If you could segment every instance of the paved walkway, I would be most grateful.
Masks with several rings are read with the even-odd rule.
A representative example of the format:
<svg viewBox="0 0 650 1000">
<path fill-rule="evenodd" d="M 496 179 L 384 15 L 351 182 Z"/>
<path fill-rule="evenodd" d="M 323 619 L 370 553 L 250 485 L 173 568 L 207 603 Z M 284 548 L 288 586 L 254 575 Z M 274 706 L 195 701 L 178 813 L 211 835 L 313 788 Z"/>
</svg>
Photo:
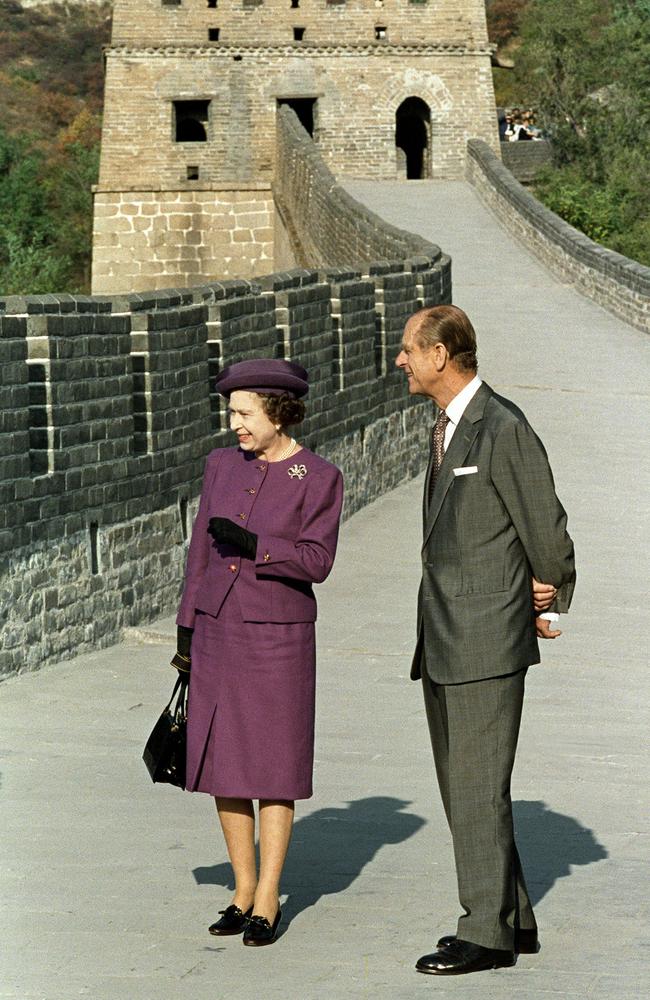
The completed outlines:
<svg viewBox="0 0 650 1000">
<path fill-rule="evenodd" d="M 552 279 L 502 232 L 465 185 L 349 185 L 392 220 L 436 238 L 454 256 L 455 298 L 477 321 L 482 372 L 490 382 L 522 405 L 546 441 L 577 547 L 580 579 L 563 638 L 545 646 L 544 665 L 532 670 L 513 790 L 521 850 L 540 921 L 542 952 L 520 958 L 517 967 L 448 981 L 415 974 L 413 961 L 455 925 L 457 910 L 451 849 L 435 787 L 419 688 L 407 680 L 418 572 L 420 480 L 407 484 L 360 512 L 344 526 L 337 567 L 320 592 L 318 730 L 315 798 L 300 805 L 284 884 L 284 934 L 271 949 L 244 949 L 238 939 L 213 940 L 205 929 L 229 900 L 229 869 L 209 798 L 151 785 L 139 755 L 171 684 L 172 619 L 168 619 L 116 646 L 0 686 L 1 839 L 0 998 L 15 1000 L 232 1000 L 348 1000 L 449 996 L 487 1000 L 630 1000 L 646 996 L 650 986 L 648 937 L 647 678 L 647 465 L 642 444 L 648 411 L 647 339 Z"/>
</svg>

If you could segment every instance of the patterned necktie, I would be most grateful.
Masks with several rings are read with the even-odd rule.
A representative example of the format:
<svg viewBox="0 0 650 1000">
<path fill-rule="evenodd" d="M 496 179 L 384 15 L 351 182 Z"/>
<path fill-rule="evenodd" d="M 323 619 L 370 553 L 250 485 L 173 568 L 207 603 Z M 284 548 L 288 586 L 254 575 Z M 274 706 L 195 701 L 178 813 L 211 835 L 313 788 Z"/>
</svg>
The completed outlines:
<svg viewBox="0 0 650 1000">
<path fill-rule="evenodd" d="M 444 455 L 444 445 L 445 431 L 450 419 L 444 410 L 441 410 L 434 426 L 432 434 L 432 464 L 428 490 L 428 507 L 430 505 L 437 478 Z"/>
</svg>

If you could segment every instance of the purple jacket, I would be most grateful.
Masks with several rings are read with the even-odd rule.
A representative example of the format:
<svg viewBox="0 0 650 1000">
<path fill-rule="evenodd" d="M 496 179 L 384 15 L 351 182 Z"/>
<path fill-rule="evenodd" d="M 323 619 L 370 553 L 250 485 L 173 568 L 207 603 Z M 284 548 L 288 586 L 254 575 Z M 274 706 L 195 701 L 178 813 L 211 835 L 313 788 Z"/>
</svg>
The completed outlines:
<svg viewBox="0 0 650 1000">
<path fill-rule="evenodd" d="M 244 621 L 285 623 L 316 621 L 316 603 L 311 584 L 324 581 L 332 568 L 336 550 L 343 495 L 342 476 L 338 468 L 305 448 L 282 462 L 269 463 L 236 447 L 212 450 L 207 459 L 199 507 L 188 552 L 184 589 L 176 624 L 193 628 L 196 609 L 216 616 L 235 581 Z M 213 541 L 207 530 L 210 517 L 226 517 L 258 535 L 256 560 L 240 557 L 233 547 Z"/>
</svg>

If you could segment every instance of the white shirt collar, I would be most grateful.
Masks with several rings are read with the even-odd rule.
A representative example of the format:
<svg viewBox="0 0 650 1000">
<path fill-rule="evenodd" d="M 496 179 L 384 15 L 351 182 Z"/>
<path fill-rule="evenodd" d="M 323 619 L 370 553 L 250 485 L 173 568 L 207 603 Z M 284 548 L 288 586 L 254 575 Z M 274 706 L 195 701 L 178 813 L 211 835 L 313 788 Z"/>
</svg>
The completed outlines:
<svg viewBox="0 0 650 1000">
<path fill-rule="evenodd" d="M 482 384 L 482 380 L 476 375 L 452 400 L 447 406 L 445 411 L 450 420 L 454 425 L 458 424 L 467 406 Z"/>
</svg>

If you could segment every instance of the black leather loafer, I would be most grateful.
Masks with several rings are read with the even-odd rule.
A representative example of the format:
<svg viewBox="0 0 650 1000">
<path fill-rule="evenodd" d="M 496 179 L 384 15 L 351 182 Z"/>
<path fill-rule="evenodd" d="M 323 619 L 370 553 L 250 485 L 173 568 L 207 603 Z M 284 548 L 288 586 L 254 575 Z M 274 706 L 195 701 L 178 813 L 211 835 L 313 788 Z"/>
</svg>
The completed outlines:
<svg viewBox="0 0 650 1000">
<path fill-rule="evenodd" d="M 416 964 L 416 970 L 422 973 L 433 975 L 459 975 L 502 967 L 514 966 L 516 959 L 514 952 L 501 950 L 490 949 L 456 938 L 445 947 L 432 954 L 421 957 Z"/>
<path fill-rule="evenodd" d="M 539 952 L 540 948 L 537 929 L 520 929 L 515 932 L 514 949 L 517 954 L 535 954 Z M 438 949 L 444 948 L 457 939 L 455 935 L 448 935 L 438 939 L 437 946 Z"/>
<path fill-rule="evenodd" d="M 281 909 L 278 910 L 272 926 L 266 918 L 258 915 L 252 915 L 247 923 L 243 938 L 243 944 L 247 946 L 262 946 L 272 944 L 276 939 L 281 916 Z"/>
<path fill-rule="evenodd" d="M 243 932 L 252 913 L 252 905 L 246 913 L 242 912 L 240 908 L 232 904 L 223 911 L 219 911 L 222 915 L 220 919 L 209 927 L 209 933 L 218 936 L 235 935 Z"/>
</svg>

